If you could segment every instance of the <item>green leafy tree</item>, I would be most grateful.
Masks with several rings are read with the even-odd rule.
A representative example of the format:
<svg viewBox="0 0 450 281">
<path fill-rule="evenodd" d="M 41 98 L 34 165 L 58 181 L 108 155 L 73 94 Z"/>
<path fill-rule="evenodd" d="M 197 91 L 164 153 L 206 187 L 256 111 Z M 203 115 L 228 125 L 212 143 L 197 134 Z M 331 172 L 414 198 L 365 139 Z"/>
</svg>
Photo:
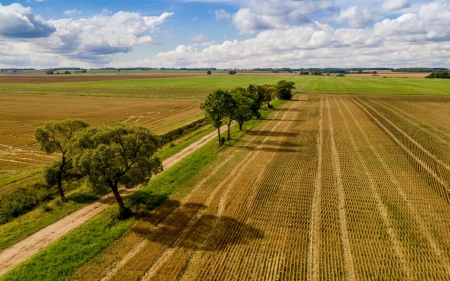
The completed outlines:
<svg viewBox="0 0 450 281">
<path fill-rule="evenodd" d="M 295 89 L 295 83 L 293 82 L 289 82 L 285 80 L 281 80 L 276 83 L 277 92 L 277 97 L 281 100 L 290 100 L 292 97 L 292 90 Z"/>
<path fill-rule="evenodd" d="M 109 187 L 112 191 L 119 205 L 120 211 L 120 218 L 127 218 L 130 212 L 125 206 L 121 196 L 118 191 L 119 185 L 129 188 L 148 182 L 152 176 L 162 171 L 162 167 L 160 159 L 152 156 L 160 146 L 157 136 L 142 126 L 127 126 L 121 123 L 117 123 L 111 126 L 91 127 L 86 129 L 78 135 L 74 147 L 78 150 L 74 160 L 74 165 L 82 174 L 87 175 L 90 182 L 96 185 Z"/>
<path fill-rule="evenodd" d="M 218 140 L 219 144 L 222 144 L 220 132 L 220 128 L 223 124 L 223 120 L 232 113 L 232 109 L 234 105 L 232 98 L 229 92 L 221 89 L 215 90 L 206 97 L 205 102 L 201 104 L 200 108 L 205 111 L 205 114 L 207 118 L 213 126 L 213 127 L 217 128 L 218 136 Z"/>
<path fill-rule="evenodd" d="M 270 102 L 272 101 L 273 97 L 273 93 L 276 92 L 276 87 L 273 85 L 267 85 L 269 84 L 261 85 L 256 85 L 252 84 L 248 86 L 247 91 L 253 98 L 255 100 L 258 112 L 262 108 L 265 103 L 267 103 L 268 107 L 270 107 Z M 256 117 L 259 118 L 259 114 L 255 114 Z"/>
<path fill-rule="evenodd" d="M 62 187 L 62 179 L 72 167 L 71 163 L 72 159 L 68 156 L 71 141 L 79 132 L 89 126 L 88 123 L 80 119 L 72 118 L 60 121 L 51 121 L 47 122 L 42 126 L 35 129 L 34 136 L 37 141 L 40 150 L 48 154 L 57 153 L 61 154 L 61 159 L 47 166 L 44 170 L 44 179 L 50 184 L 57 183 L 59 194 L 63 202 L 67 202 Z"/>
<path fill-rule="evenodd" d="M 263 101 L 267 103 L 267 107 L 270 108 L 271 108 L 270 102 L 277 96 L 277 88 L 275 85 L 265 84 L 261 86 L 264 88 L 265 88 L 265 92 L 264 96 Z"/>
<path fill-rule="evenodd" d="M 253 113 L 252 109 L 254 106 L 255 102 L 252 98 L 245 94 L 245 92 L 239 91 L 235 91 L 231 93 L 231 94 L 235 103 L 234 116 L 234 120 L 238 123 L 240 132 L 242 129 L 243 124 L 247 121 L 252 119 L 253 115 Z"/>
</svg>

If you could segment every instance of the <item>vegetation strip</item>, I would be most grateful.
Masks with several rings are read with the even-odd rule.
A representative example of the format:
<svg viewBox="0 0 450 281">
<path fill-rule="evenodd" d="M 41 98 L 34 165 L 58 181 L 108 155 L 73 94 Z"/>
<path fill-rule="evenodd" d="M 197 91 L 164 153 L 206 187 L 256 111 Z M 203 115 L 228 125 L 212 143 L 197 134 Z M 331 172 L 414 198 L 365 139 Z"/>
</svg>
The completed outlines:
<svg viewBox="0 0 450 281">
<path fill-rule="evenodd" d="M 352 255 L 348 235 L 347 222 L 347 218 L 345 206 L 345 198 L 342 181 L 340 168 L 339 159 L 337 151 L 334 140 L 334 133 L 329 102 L 327 97 L 326 99 L 328 111 L 328 118 L 329 128 L 331 139 L 332 159 L 333 167 L 335 178 L 336 189 L 336 193 L 338 200 L 339 223 L 340 227 L 340 232 L 342 247 L 344 258 L 345 273 L 347 280 L 353 281 L 356 280 L 354 268 Z"/>
<path fill-rule="evenodd" d="M 216 183 L 210 190 L 206 184 L 215 174 L 220 172 L 219 168 L 226 164 L 227 161 L 235 158 L 236 154 L 232 153 L 222 161 L 211 171 L 194 186 L 192 191 L 177 204 L 175 209 L 170 208 L 170 213 L 164 213 L 163 218 L 153 219 L 153 224 L 158 226 L 158 229 L 165 229 L 168 225 L 172 226 L 168 230 L 178 229 L 178 218 L 183 219 L 183 211 L 190 210 L 191 206 L 198 206 L 192 203 L 200 200 L 202 206 L 207 199 L 207 197 L 211 197 L 211 193 L 217 192 L 220 186 L 226 183 Z M 145 262 L 141 260 L 139 255 L 132 260 L 129 260 L 129 264 L 125 266 L 121 259 L 122 255 L 112 259 L 112 262 L 99 267 L 96 263 L 90 262 L 91 266 L 85 265 L 80 272 L 75 275 L 75 280 L 85 279 L 86 274 L 89 274 L 89 280 L 96 280 L 102 278 L 109 280 L 110 278 L 114 279 L 118 276 L 127 276 L 127 278 L 140 278 L 146 272 L 138 273 L 146 269 L 158 267 L 152 259 Z M 141 254 L 149 256 L 161 255 L 158 251 L 160 243 L 165 245 L 169 243 L 172 245 L 186 241 L 179 238 L 180 234 L 182 237 L 186 231 L 178 232 L 182 230 L 177 230 L 176 233 L 170 234 L 161 233 L 160 238 L 164 240 L 157 243 L 153 242 L 147 246 L 147 242 L 142 242 L 145 248 L 142 250 Z M 120 268 L 123 266 L 127 267 L 136 265 L 136 260 L 144 262 L 145 266 L 142 263 L 139 272 L 135 271 L 131 273 Z M 129 236 L 125 237 L 121 243 L 129 244 L 128 239 L 133 239 L 133 244 L 142 241 L 143 237 L 135 238 L 131 238 L 135 232 L 131 231 Z M 184 227 L 188 229 L 193 225 L 200 214 L 196 213 Z M 152 241 L 156 240 L 159 241 L 156 228 L 156 233 L 146 235 L 146 240 Z M 140 220 L 136 226 L 141 231 L 146 224 L 146 220 Z M 97 274 L 90 274 L 92 265 L 105 273 L 100 272 Z M 122 254 L 129 258 L 135 255 L 130 248 L 127 253 Z M 205 195 L 204 199 L 198 199 L 198 192 Z M 164 205 L 154 211 L 157 214 L 161 212 L 159 209 L 164 209 Z M 170 256 L 170 251 L 166 252 L 163 256 Z M 107 250 L 107 252 L 111 251 L 115 252 L 113 245 L 112 248 Z M 116 277 L 111 277 L 111 272 L 115 273 Z M 153 274 L 153 270 L 148 270 L 149 274 Z M 195 212 L 202 212 L 201 208 Z M 103 254 L 98 258 L 102 259 Z M 281 112 L 277 110 L 277 115 Z M 266 126 L 273 121 L 264 125 Z M 248 145 L 252 142 L 247 142 Z M 197 194 L 196 197 L 192 194 Z M 177 221 L 172 221 L 173 218 Z M 185 238 L 190 240 L 190 237 Z M 156 238 L 152 236 L 157 235 Z M 183 204 L 187 202 L 189 204 Z"/>
<path fill-rule="evenodd" d="M 206 207 L 210 207 L 211 202 L 219 191 L 226 194 L 221 196 L 221 199 L 215 212 L 215 217 L 217 218 L 221 216 L 224 208 L 224 199 L 228 193 L 231 187 L 238 178 L 234 176 L 238 171 L 251 164 L 253 159 L 258 155 L 258 151 L 253 153 L 248 153 L 245 158 L 240 161 L 224 180 L 221 181 L 214 189 L 205 201 L 204 204 Z M 172 243 L 170 248 L 166 249 L 154 263 L 141 278 L 142 281 L 150 281 L 154 275 L 161 267 L 166 262 L 171 258 L 175 250 L 175 246 L 185 239 L 185 236 L 189 234 L 190 228 L 195 225 L 204 213 L 206 210 L 200 210 L 189 222 L 183 229 L 176 240 Z M 211 234 L 210 232 L 205 234 L 204 243 Z M 271 130 L 274 131 L 281 122 L 280 120 Z M 261 143 L 263 144 L 269 137 L 266 137 Z M 251 142 L 256 137 L 253 137 L 247 144 Z M 225 185 L 226 187 L 225 191 L 221 190 Z M 195 253 L 195 249 L 192 254 L 193 256 Z M 232 158 L 226 158 L 229 160 Z M 257 148 L 262 145 L 260 144 Z"/>
</svg>

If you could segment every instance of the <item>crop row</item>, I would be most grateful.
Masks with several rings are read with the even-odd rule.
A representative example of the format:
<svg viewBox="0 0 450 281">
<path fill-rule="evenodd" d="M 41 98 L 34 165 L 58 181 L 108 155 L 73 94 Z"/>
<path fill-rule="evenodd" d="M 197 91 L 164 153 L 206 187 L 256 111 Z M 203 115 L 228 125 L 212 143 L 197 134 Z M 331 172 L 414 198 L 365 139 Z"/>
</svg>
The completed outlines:
<svg viewBox="0 0 450 281">
<path fill-rule="evenodd" d="M 372 191 L 378 194 L 378 204 L 384 207 L 385 211 L 379 210 L 384 223 L 378 220 L 380 225 L 379 229 L 385 229 L 385 238 L 391 245 L 388 249 L 392 249 L 395 259 L 389 259 L 385 261 L 397 261 L 395 266 L 387 264 L 386 269 L 394 277 L 402 279 L 426 279 L 432 277 L 437 280 L 447 278 L 449 273 L 448 258 L 442 250 L 449 246 L 437 234 L 436 230 L 442 227 L 446 228 L 448 224 L 436 216 L 438 212 L 448 212 L 448 204 L 437 196 L 419 174 L 425 170 L 414 170 L 414 163 L 410 160 L 421 160 L 413 153 L 419 151 L 412 148 L 413 141 L 405 145 L 399 139 L 400 131 L 396 134 L 385 130 L 397 128 L 379 115 L 380 113 L 367 105 L 362 99 L 353 99 L 354 105 L 350 105 L 348 101 L 341 101 L 343 108 L 347 108 L 346 116 L 350 116 L 356 126 L 349 126 L 356 132 L 364 138 L 359 137 L 354 133 L 356 143 L 360 142 L 359 147 L 353 153 L 360 154 L 367 164 L 366 176 L 362 175 L 360 166 L 350 174 L 359 175 L 363 179 L 359 185 L 364 186 L 373 185 Z M 365 114 L 375 123 L 366 122 L 367 118 L 361 118 Z M 432 201 L 438 210 L 432 210 L 429 206 Z M 385 255 L 387 251 L 380 247 L 379 251 Z M 428 210 L 422 210 L 424 204 L 428 204 Z M 391 126 L 386 126 L 379 120 L 382 120 Z M 403 141 L 411 139 L 403 135 Z M 375 193 L 371 197 L 377 198 Z M 360 117 L 354 117 L 358 113 Z M 378 259 L 373 258 L 369 261 Z M 361 110 L 357 110 L 358 106 Z M 378 129 L 374 125 L 378 125 Z"/>
</svg>

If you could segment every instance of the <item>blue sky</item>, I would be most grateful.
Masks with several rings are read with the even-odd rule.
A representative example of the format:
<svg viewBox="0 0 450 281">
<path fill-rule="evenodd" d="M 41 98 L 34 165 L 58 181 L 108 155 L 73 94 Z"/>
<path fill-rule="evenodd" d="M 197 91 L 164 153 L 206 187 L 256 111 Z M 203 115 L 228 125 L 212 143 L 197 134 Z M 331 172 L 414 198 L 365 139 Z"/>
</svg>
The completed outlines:
<svg viewBox="0 0 450 281">
<path fill-rule="evenodd" d="M 36 68 L 72 66 L 85 67 L 211 67 L 224 68 L 285 67 L 402 67 L 411 66 L 450 67 L 450 2 L 446 0 L 382 0 L 376 1 L 334 0 L 191 0 L 155 1 L 151 0 L 112 1 L 95 0 L 87 1 L 61 1 L 52 0 L 0 1 L 0 68 L 17 67 L 32 67 Z"/>
</svg>

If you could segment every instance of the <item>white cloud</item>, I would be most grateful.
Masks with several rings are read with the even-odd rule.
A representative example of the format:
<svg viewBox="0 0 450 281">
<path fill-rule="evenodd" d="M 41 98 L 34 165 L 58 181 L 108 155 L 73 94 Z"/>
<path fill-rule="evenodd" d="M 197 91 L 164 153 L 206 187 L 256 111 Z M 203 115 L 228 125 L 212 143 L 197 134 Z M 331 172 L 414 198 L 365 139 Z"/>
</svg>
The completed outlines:
<svg viewBox="0 0 450 281">
<path fill-rule="evenodd" d="M 214 13 L 216 17 L 217 20 L 228 19 L 232 16 L 227 12 L 225 10 L 221 9 L 222 10 L 218 10 L 214 11 Z"/>
<path fill-rule="evenodd" d="M 295 1 L 289 0 L 285 1 L 271 0 L 248 0 L 242 2 L 242 7 L 237 13 L 233 15 L 233 24 L 239 29 L 242 34 L 251 34 L 259 31 L 271 29 L 283 29 L 304 24 L 310 22 L 310 16 L 321 12 L 335 10 L 336 8 L 333 3 L 333 1 L 326 1 L 322 0 L 316 1 Z"/>
<path fill-rule="evenodd" d="M 215 44 L 203 49 L 198 49 L 193 46 L 178 46 L 175 50 L 160 53 L 151 60 L 151 65 L 174 67 L 180 66 L 195 67 L 241 68 L 264 67 L 345 67 L 364 66 L 382 67 L 419 66 L 448 67 L 450 60 L 450 2 L 443 0 L 438 0 L 422 6 L 417 14 L 407 13 L 399 16 L 395 19 L 383 19 L 363 29 L 349 27 L 341 28 L 334 28 L 330 25 L 318 22 L 311 22 L 298 26 L 289 26 L 283 29 L 279 28 L 262 31 L 256 37 L 241 41 L 236 40 L 226 41 L 221 44 Z M 358 24 L 365 21 L 361 20 Z"/>
<path fill-rule="evenodd" d="M 382 5 L 381 7 L 383 11 L 394 11 L 409 7 L 410 7 L 408 0 L 385 0 Z"/>
<path fill-rule="evenodd" d="M 377 16 L 377 13 L 368 7 L 353 6 L 341 12 L 340 13 L 339 15 L 335 16 L 335 20 L 339 23 L 346 22 L 352 27 L 360 27 L 365 26 L 373 22 Z"/>
<path fill-rule="evenodd" d="M 19 4 L 14 3 L 8 6 L 2 6 L 0 3 L 0 36 L 12 38 L 31 38 L 46 37 L 55 32 L 55 28 L 50 21 L 46 21 L 40 16 L 34 13 L 31 8 L 26 8 Z"/>
<path fill-rule="evenodd" d="M 0 6 L 0 36 L 9 37 L 0 44 L 0 65 L 9 65 L 12 57 L 17 62 L 29 61 L 30 65 L 61 65 L 78 64 L 101 65 L 112 61 L 117 53 L 124 53 L 129 52 L 136 46 L 144 44 L 159 44 L 149 35 L 157 30 L 157 26 L 165 22 L 174 13 L 164 13 L 159 16 L 147 17 L 137 13 L 121 12 L 113 14 L 103 13 L 90 18 L 77 19 L 65 19 L 44 21 L 40 16 L 35 15 L 30 8 L 25 8 L 18 4 L 14 4 L 10 6 Z"/>
<path fill-rule="evenodd" d="M 204 42 L 209 41 L 211 41 L 211 39 L 207 36 L 203 34 L 199 34 L 199 35 L 191 37 L 190 41 L 194 43 Z"/>
<path fill-rule="evenodd" d="M 76 9 L 71 9 L 73 10 L 68 10 L 64 11 L 64 14 L 67 15 L 71 16 L 74 15 L 81 14 L 81 11 L 80 11 Z"/>
</svg>

